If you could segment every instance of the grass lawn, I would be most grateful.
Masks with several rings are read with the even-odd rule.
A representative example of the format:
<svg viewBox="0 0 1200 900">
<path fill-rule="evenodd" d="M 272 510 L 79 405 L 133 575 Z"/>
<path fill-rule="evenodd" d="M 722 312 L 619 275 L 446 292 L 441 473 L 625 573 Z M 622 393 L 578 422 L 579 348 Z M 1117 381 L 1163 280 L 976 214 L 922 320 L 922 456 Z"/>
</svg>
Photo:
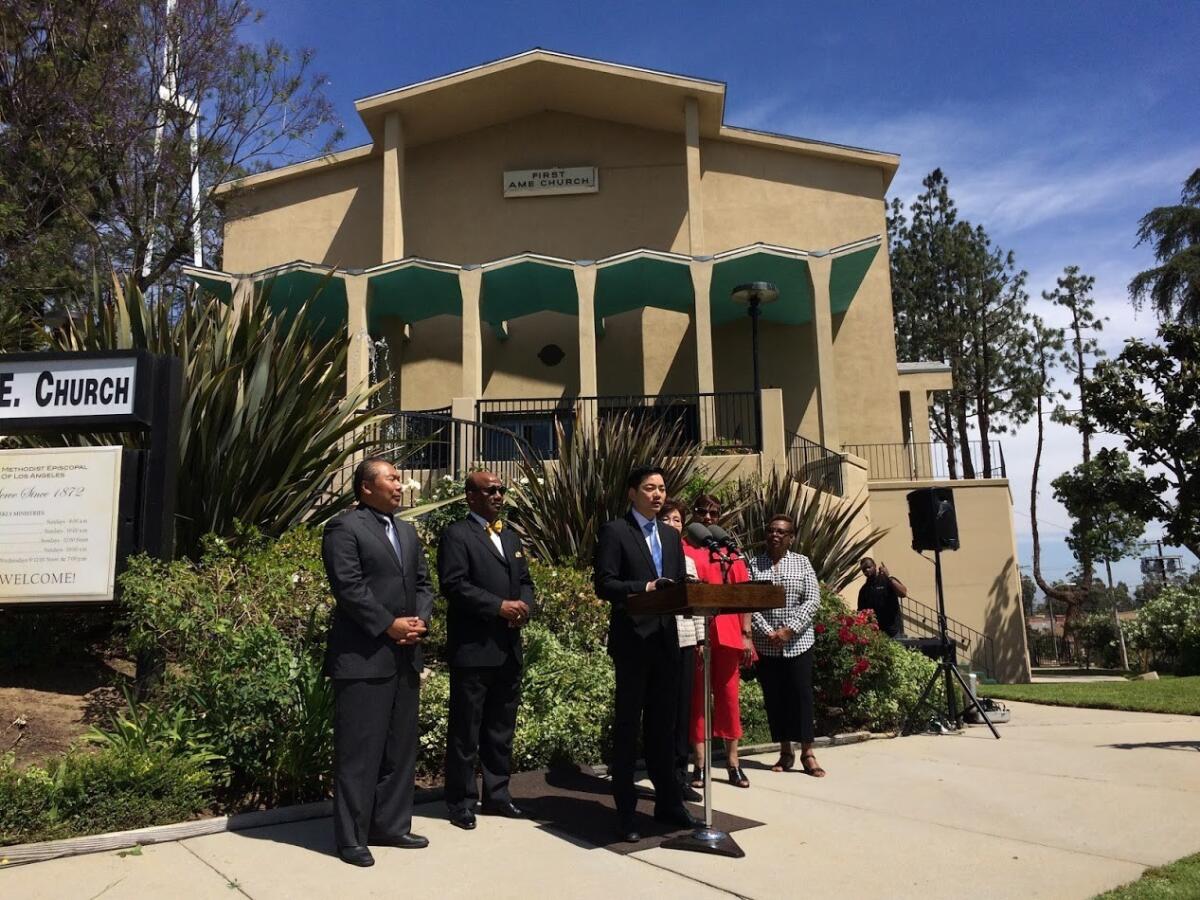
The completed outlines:
<svg viewBox="0 0 1200 900">
<path fill-rule="evenodd" d="M 1176 861 L 1168 865 L 1147 870 L 1139 880 L 1100 895 L 1094 900 L 1168 900 L 1200 897 L 1200 853 Z"/>
<path fill-rule="evenodd" d="M 1008 685 L 979 685 L 982 695 L 1002 700 L 1021 701 L 1054 705 L 1193 715 L 1200 715 L 1200 675 L 1180 678 L 1164 678 L 1158 681 L 1059 683 Z"/>
</svg>

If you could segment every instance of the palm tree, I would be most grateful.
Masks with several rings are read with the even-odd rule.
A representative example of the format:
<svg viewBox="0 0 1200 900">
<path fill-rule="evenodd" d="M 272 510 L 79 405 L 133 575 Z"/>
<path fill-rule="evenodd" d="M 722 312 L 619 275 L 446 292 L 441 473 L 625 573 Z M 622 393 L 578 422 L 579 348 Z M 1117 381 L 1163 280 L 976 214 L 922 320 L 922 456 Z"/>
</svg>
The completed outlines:
<svg viewBox="0 0 1200 900">
<path fill-rule="evenodd" d="M 1149 242 L 1153 244 L 1158 266 L 1138 273 L 1129 283 L 1129 292 L 1136 308 L 1149 299 L 1162 320 L 1174 318 L 1183 323 L 1200 324 L 1200 167 L 1184 183 L 1180 205 L 1158 207 L 1147 213 L 1139 222 L 1138 245 Z"/>
</svg>

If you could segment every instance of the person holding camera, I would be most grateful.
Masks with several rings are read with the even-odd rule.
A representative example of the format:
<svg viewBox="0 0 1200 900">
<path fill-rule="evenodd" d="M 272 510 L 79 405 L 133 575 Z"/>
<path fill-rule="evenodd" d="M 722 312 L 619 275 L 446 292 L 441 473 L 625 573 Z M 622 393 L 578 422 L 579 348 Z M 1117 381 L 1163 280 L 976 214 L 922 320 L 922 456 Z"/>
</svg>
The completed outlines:
<svg viewBox="0 0 1200 900">
<path fill-rule="evenodd" d="M 860 562 L 860 568 L 866 580 L 859 591 L 857 609 L 873 611 L 881 631 L 894 639 L 903 636 L 903 626 L 900 599 L 908 596 L 907 588 L 899 579 L 891 575 L 884 564 L 877 565 L 871 557 L 865 555 Z"/>
</svg>

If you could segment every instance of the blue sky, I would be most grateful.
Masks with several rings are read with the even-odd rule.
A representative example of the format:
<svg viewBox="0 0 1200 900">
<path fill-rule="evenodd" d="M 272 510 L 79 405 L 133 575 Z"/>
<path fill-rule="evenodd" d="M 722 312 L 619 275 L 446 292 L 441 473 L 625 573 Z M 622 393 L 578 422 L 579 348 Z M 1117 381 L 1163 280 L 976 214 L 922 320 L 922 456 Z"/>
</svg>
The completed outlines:
<svg viewBox="0 0 1200 900">
<path fill-rule="evenodd" d="M 1200 2 L 819 3 L 437 3 L 279 0 L 262 4 L 267 16 L 252 33 L 315 49 L 317 67 L 328 75 L 330 93 L 346 126 L 345 147 L 367 140 L 353 109 L 353 99 L 537 47 L 725 81 L 728 85 L 726 123 L 896 152 L 903 160 L 891 193 L 908 201 L 932 167 L 942 167 L 963 215 L 980 224 L 1028 270 L 1035 309 L 1056 320 L 1039 298 L 1066 264 L 1076 264 L 1095 277 L 1098 310 L 1110 320 L 1103 344 L 1114 353 L 1126 337 L 1152 335 L 1154 317 L 1131 311 L 1124 288 L 1132 274 L 1153 262 L 1147 247 L 1133 248 L 1137 221 L 1151 206 L 1177 202 L 1182 182 L 1200 162 Z M 1049 479 L 1078 462 L 1078 440 L 1061 427 L 1050 426 L 1040 506 L 1047 575 L 1063 576 L 1073 563 L 1061 539 L 1067 516 L 1050 498 Z M 1022 563 L 1029 563 L 1029 485 L 1034 435 L 1026 428 L 1004 439 Z M 1138 583 L 1136 562 L 1118 564 L 1116 577 Z"/>
</svg>

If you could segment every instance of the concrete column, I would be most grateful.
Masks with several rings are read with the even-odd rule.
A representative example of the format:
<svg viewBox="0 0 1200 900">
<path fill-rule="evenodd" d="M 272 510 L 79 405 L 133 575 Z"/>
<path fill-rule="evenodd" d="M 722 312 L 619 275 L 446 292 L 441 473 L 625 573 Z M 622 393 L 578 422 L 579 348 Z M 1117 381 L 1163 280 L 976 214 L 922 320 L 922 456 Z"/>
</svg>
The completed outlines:
<svg viewBox="0 0 1200 900">
<path fill-rule="evenodd" d="M 384 122 L 383 149 L 382 234 L 381 263 L 401 259 L 405 254 L 403 211 L 403 189 L 405 169 L 405 152 L 403 131 L 399 113 L 392 112 L 385 115 Z"/>
<path fill-rule="evenodd" d="M 760 400 L 762 407 L 762 425 L 760 467 L 760 474 L 767 478 L 773 470 L 783 475 L 788 469 L 788 448 L 784 418 L 783 397 L 782 388 L 763 388 L 760 393 Z"/>
<path fill-rule="evenodd" d="M 579 387 L 579 396 L 596 396 L 598 392 L 598 379 L 596 341 L 594 296 L 597 272 L 594 265 L 577 265 L 573 267 L 578 299 Z"/>
<path fill-rule="evenodd" d="M 234 320 L 239 319 L 246 304 L 253 298 L 254 282 L 251 277 L 238 277 L 234 282 L 230 301 Z"/>
<path fill-rule="evenodd" d="M 685 99 L 684 111 L 685 123 L 685 141 L 690 251 L 692 255 L 704 254 L 703 212 L 701 185 L 701 164 L 698 101 L 693 96 Z"/>
<path fill-rule="evenodd" d="M 459 273 L 460 289 L 462 297 L 462 315 L 461 319 L 462 337 L 462 393 L 469 398 L 482 397 L 483 383 L 482 320 L 481 313 L 482 289 L 482 269 L 475 266 L 461 269 Z"/>
<path fill-rule="evenodd" d="M 455 423 L 451 431 L 454 437 L 452 451 L 456 469 L 459 473 L 465 473 L 480 460 L 471 440 L 477 435 L 477 429 Z M 451 415 L 454 419 L 472 422 L 477 421 L 477 397 L 469 396 L 453 398 L 451 404 Z"/>
<path fill-rule="evenodd" d="M 832 332 L 832 316 L 829 285 L 832 257 L 809 257 L 808 264 L 813 294 L 813 321 L 814 353 L 818 378 L 817 390 L 820 434 L 820 442 L 826 447 L 837 452 L 841 451 L 841 443 Z"/>
<path fill-rule="evenodd" d="M 715 390 L 710 291 L 713 265 L 711 259 L 705 260 L 693 260 L 689 265 L 694 291 L 694 318 L 697 361 L 697 391 L 702 394 L 712 394 Z M 711 398 L 700 398 L 699 405 L 700 437 L 703 442 L 713 441 L 718 432 L 715 399 Z"/>
<path fill-rule="evenodd" d="M 347 395 L 357 391 L 363 391 L 370 387 L 370 338 L 368 327 L 367 309 L 369 284 L 367 276 L 361 275 L 343 275 L 347 304 L 347 335 L 349 343 L 346 367 L 346 383 Z"/>
<path fill-rule="evenodd" d="M 933 472 L 930 441 L 930 393 L 924 388 L 909 391 L 912 433 L 911 460 L 914 478 L 931 478 Z"/>
</svg>

